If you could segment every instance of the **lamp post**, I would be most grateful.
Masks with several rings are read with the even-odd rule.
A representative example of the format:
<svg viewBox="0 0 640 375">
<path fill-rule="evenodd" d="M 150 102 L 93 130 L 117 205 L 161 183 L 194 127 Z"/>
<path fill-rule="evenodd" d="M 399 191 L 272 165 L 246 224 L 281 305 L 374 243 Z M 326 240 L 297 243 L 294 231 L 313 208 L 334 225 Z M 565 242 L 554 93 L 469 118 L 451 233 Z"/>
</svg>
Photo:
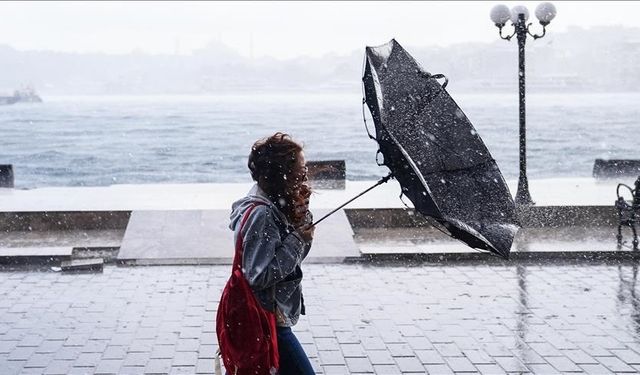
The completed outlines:
<svg viewBox="0 0 640 375">
<path fill-rule="evenodd" d="M 517 36 L 519 56 L 519 149 L 520 171 L 516 196 L 515 197 L 515 203 L 519 205 L 533 205 L 534 203 L 530 195 L 528 187 L 528 181 L 526 173 L 526 117 L 525 94 L 525 44 L 527 35 L 531 36 L 535 40 L 544 37 L 546 33 L 546 27 L 556 15 L 556 9 L 553 4 L 546 2 L 538 5 L 535 11 L 535 14 L 543 28 L 542 34 L 532 34 L 529 29 L 532 24 L 526 23 L 529 17 L 528 9 L 523 5 L 514 6 L 511 10 L 505 5 L 500 4 L 493 7 L 490 13 L 490 17 L 493 22 L 499 29 L 499 34 L 502 39 L 510 41 L 513 36 Z M 511 35 L 503 36 L 502 31 L 507 21 L 511 21 L 514 30 Z"/>
</svg>

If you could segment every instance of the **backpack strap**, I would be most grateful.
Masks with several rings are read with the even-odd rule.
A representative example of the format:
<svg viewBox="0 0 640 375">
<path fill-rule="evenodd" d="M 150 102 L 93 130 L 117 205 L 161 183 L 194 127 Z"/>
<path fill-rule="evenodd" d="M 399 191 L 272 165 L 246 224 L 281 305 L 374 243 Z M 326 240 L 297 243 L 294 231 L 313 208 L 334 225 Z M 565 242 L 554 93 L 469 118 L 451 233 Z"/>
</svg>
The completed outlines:
<svg viewBox="0 0 640 375">
<path fill-rule="evenodd" d="M 233 263 L 233 269 L 234 271 L 238 269 L 241 271 L 242 267 L 243 243 L 242 231 L 251 213 L 256 206 L 265 204 L 261 203 L 254 203 L 246 210 L 242 219 L 238 233 L 238 236 L 236 242 L 235 253 Z"/>
</svg>

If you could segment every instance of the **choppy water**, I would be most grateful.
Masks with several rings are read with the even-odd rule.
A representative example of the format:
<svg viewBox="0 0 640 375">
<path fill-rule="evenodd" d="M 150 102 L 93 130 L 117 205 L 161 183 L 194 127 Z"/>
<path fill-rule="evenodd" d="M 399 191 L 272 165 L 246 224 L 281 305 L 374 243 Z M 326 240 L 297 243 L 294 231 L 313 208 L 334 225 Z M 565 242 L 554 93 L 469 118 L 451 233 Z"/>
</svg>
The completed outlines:
<svg viewBox="0 0 640 375">
<path fill-rule="evenodd" d="M 46 97 L 43 104 L 20 104 L 0 107 L 0 164 L 14 164 L 16 187 L 25 188 L 48 186 L 91 186 L 124 183 L 243 182 L 249 180 L 246 168 L 246 157 L 254 140 L 279 130 L 288 132 L 306 144 L 307 160 L 346 159 L 347 177 L 352 180 L 375 179 L 386 174 L 386 169 L 375 164 L 376 143 L 367 137 L 362 119 L 360 94 L 305 94 L 236 95 L 196 97 Z M 530 94 L 527 98 L 528 122 L 528 173 L 530 178 L 569 176 L 590 176 L 595 158 L 640 158 L 640 93 L 606 94 Z M 473 123 L 507 178 L 516 178 L 518 173 L 518 115 L 516 94 L 453 95 Z"/>
</svg>

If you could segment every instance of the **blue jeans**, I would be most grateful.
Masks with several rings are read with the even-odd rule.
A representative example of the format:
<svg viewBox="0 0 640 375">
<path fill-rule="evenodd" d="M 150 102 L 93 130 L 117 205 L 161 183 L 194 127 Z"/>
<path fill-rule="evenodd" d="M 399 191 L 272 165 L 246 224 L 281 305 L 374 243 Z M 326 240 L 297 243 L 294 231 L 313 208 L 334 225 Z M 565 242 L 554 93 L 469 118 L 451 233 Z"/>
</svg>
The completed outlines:
<svg viewBox="0 0 640 375">
<path fill-rule="evenodd" d="M 289 327 L 277 327 L 277 334 L 279 355 L 280 375 L 313 375 L 315 373 L 307 356 L 298 340 Z"/>
</svg>

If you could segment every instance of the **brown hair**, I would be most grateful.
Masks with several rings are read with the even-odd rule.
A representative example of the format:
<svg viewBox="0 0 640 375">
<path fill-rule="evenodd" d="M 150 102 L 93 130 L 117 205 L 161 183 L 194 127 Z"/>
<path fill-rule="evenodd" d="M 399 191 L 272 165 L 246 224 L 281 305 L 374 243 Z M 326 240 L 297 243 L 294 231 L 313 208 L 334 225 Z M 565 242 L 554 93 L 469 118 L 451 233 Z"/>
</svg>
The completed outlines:
<svg viewBox="0 0 640 375">
<path fill-rule="evenodd" d="M 291 223 L 295 226 L 303 225 L 307 213 L 296 212 L 296 206 L 304 204 L 305 200 L 309 198 L 311 191 L 305 183 L 306 179 L 306 171 L 300 170 L 298 158 L 303 146 L 292 139 L 288 134 L 278 132 L 273 135 L 256 141 L 252 147 L 248 161 L 248 165 L 252 178 L 275 205 L 279 207 Z"/>
</svg>

